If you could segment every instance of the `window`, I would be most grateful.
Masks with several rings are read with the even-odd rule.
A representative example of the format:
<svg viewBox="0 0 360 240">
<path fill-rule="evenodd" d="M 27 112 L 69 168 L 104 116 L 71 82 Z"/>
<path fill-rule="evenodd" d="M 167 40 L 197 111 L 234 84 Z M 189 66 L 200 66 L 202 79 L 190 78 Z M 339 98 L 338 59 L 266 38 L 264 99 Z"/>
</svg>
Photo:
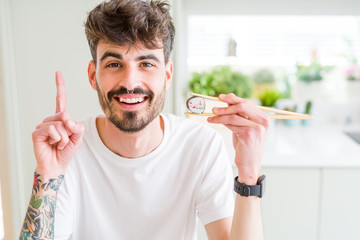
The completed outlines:
<svg viewBox="0 0 360 240">
<path fill-rule="evenodd" d="M 292 66 L 299 62 L 308 62 L 311 54 L 314 50 L 323 64 L 337 65 L 346 64 L 344 57 L 345 54 L 352 54 L 359 59 L 360 55 L 360 19 L 354 16 L 189 16 L 189 27 L 188 40 L 189 44 L 188 53 L 189 58 L 188 62 L 190 66 L 200 64 L 208 65 L 219 64 L 225 64 L 232 61 L 239 65 L 248 66 Z M 235 52 L 231 54 L 231 44 L 236 44 L 236 48 Z M 236 55 L 231 57 L 228 55 Z"/>
<path fill-rule="evenodd" d="M 294 77 L 297 64 L 307 65 L 316 57 L 323 66 L 332 66 L 333 70 L 327 74 L 327 79 L 324 78 L 322 89 L 323 93 L 318 95 L 322 101 L 339 102 L 346 102 L 350 99 L 347 89 L 346 72 L 354 62 L 360 60 L 360 18 L 356 16 L 278 16 L 271 15 L 261 16 L 225 16 L 193 15 L 188 17 L 188 68 L 190 72 L 206 70 L 216 65 L 227 65 L 246 74 L 251 74 L 262 68 L 267 68 L 273 72 L 280 90 L 290 92 L 289 86 L 293 86 L 295 82 Z"/>
</svg>

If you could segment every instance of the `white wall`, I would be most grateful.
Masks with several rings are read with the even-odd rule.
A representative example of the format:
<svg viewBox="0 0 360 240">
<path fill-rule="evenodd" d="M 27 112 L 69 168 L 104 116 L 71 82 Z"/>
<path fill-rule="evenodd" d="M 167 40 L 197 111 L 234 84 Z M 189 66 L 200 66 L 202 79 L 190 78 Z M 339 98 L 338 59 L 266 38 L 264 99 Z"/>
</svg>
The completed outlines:
<svg viewBox="0 0 360 240">
<path fill-rule="evenodd" d="M 15 52 L 14 51 L 16 73 L 19 121 L 21 137 L 22 169 L 24 199 L 20 199 L 20 206 L 21 212 L 25 213 L 31 191 L 35 161 L 32 147 L 31 134 L 35 127 L 39 123 L 47 116 L 52 115 L 55 111 L 55 100 L 56 92 L 54 76 L 55 70 L 62 70 L 66 83 L 68 102 L 67 108 L 73 118 L 79 120 L 86 116 L 100 111 L 96 94 L 89 86 L 87 79 L 87 66 L 90 56 L 82 25 L 87 11 L 95 5 L 89 1 L 33 1 L 13 0 L 13 24 Z M 18 224 L 16 228 L 20 229 Z"/>
</svg>

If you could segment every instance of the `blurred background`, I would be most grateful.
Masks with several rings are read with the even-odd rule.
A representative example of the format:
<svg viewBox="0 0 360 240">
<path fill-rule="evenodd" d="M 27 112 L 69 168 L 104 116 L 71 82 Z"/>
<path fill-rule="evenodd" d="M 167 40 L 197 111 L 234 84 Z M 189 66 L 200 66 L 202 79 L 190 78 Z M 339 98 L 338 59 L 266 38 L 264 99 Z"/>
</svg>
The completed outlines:
<svg viewBox="0 0 360 240">
<path fill-rule="evenodd" d="M 174 63 L 174 81 L 168 92 L 164 112 L 171 113 L 181 116 L 186 111 L 185 102 L 191 92 L 216 96 L 220 93 L 234 92 L 239 96 L 253 100 L 256 104 L 314 115 L 312 121 L 282 120 L 272 121 L 263 158 L 263 173 L 267 175 L 267 188 L 262 203 L 265 239 L 275 240 L 288 239 L 360 239 L 360 187 L 360 53 L 360 2 L 356 0 L 302 0 L 255 0 L 250 2 L 242 0 L 171 0 L 172 12 L 176 28 L 176 37 L 172 59 Z M 35 165 L 31 137 L 36 125 L 55 111 L 55 70 L 63 71 L 67 92 L 67 108 L 73 119 L 81 120 L 91 115 L 101 112 L 96 93 L 89 86 L 87 78 L 87 66 L 91 58 L 84 32 L 83 24 L 89 11 L 100 2 L 94 0 L 64 1 L 46 0 L 0 0 L 0 183 L 0 239 L 17 239 L 30 197 Z M 233 153 L 230 132 L 224 128 L 213 126 L 223 135 L 231 157 Z M 206 239 L 204 231 L 199 227 L 199 239 Z"/>
</svg>

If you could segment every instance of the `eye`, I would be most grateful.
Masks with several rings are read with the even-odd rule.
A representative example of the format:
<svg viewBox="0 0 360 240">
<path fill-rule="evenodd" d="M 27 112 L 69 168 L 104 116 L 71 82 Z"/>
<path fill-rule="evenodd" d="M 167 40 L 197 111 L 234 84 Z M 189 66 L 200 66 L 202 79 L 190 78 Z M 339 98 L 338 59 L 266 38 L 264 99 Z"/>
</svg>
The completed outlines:
<svg viewBox="0 0 360 240">
<path fill-rule="evenodd" d="M 141 65 L 143 67 L 149 68 L 150 67 L 154 67 L 155 65 L 153 63 L 147 62 L 142 62 Z"/>
<path fill-rule="evenodd" d="M 111 63 L 106 66 L 112 68 L 117 68 L 121 66 L 119 63 L 113 62 L 115 63 Z"/>
</svg>

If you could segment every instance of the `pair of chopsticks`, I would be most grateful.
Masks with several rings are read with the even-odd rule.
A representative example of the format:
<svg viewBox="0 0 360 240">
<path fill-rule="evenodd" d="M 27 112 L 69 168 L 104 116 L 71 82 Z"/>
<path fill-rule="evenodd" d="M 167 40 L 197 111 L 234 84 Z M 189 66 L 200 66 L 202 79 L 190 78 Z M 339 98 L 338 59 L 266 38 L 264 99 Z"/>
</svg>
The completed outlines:
<svg viewBox="0 0 360 240">
<path fill-rule="evenodd" d="M 261 106 L 256 106 L 261 110 L 266 112 L 277 113 L 275 114 L 270 114 L 268 115 L 270 119 L 301 119 L 310 120 L 314 118 L 310 115 L 293 112 L 289 111 L 281 110 L 273 108 Z M 216 101 L 221 101 L 219 98 L 200 94 L 195 93 L 191 93 L 192 96 L 200 97 L 206 99 Z M 203 113 L 199 114 L 197 113 L 187 112 L 184 114 L 189 115 L 194 115 L 212 117 L 218 115 L 211 113 Z"/>
</svg>

